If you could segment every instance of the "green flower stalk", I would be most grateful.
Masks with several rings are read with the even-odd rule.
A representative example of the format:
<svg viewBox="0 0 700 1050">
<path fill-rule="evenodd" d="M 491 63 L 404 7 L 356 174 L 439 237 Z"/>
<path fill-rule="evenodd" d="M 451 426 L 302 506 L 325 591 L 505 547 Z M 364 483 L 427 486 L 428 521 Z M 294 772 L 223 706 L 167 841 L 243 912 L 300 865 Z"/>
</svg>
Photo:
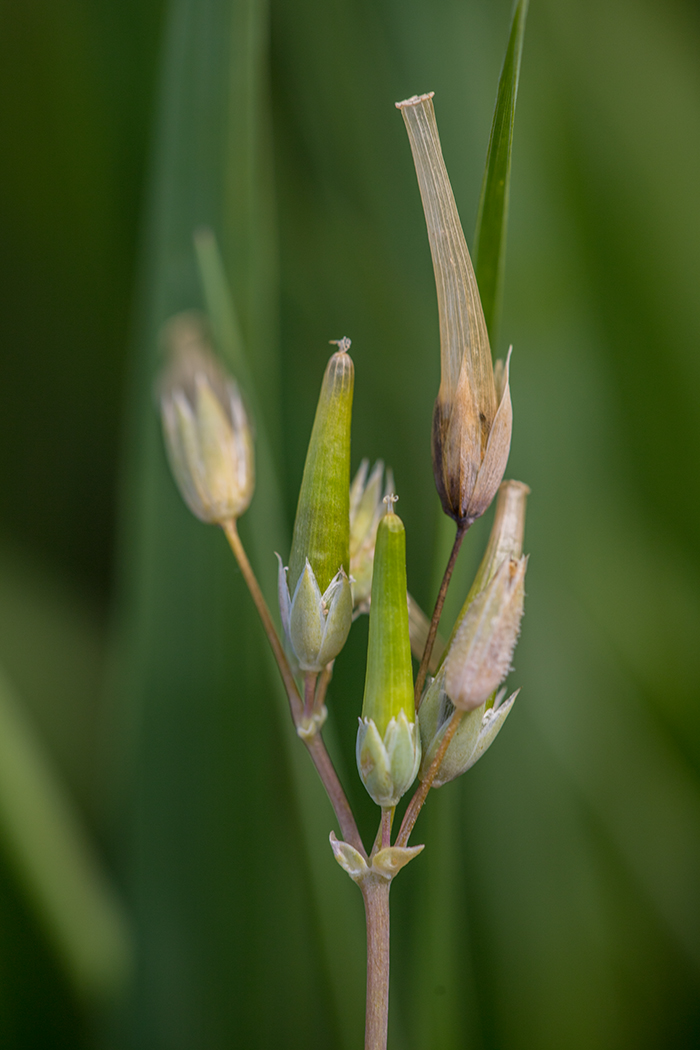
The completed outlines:
<svg viewBox="0 0 700 1050">
<path fill-rule="evenodd" d="M 212 352 L 205 318 L 192 311 L 174 316 L 164 328 L 162 338 L 169 361 L 160 382 L 161 414 L 166 448 L 171 468 L 183 498 L 194 515 L 204 522 L 221 524 L 237 519 L 247 508 L 254 492 L 254 458 L 252 434 L 236 382 L 226 374 Z"/>
<path fill-rule="evenodd" d="M 354 609 L 359 614 L 369 612 L 373 566 L 377 529 L 385 508 L 383 501 L 393 490 L 394 485 L 391 471 L 387 469 L 385 481 L 383 485 L 384 463 L 378 460 L 368 477 L 369 459 L 363 459 L 350 487 L 350 541 L 349 545 L 350 571 Z"/>
<path fill-rule="evenodd" d="M 393 497 L 387 497 L 387 511 L 378 525 L 372 582 L 367 667 L 362 712 L 358 731 L 356 752 L 359 773 L 368 792 L 375 802 L 384 808 L 395 806 L 415 779 L 420 761 L 421 747 L 415 716 L 413 682 L 409 633 L 405 557 L 405 531 L 402 521 L 393 511 Z"/>
<path fill-rule="evenodd" d="M 354 381 L 354 365 L 347 351 L 351 341 L 343 339 L 329 361 L 324 376 L 306 459 L 295 521 L 289 568 L 279 564 L 278 590 L 281 616 L 286 635 L 302 672 L 319 673 L 337 656 L 345 643 L 352 621 L 352 594 L 349 579 L 349 533 L 350 430 Z"/>
<path fill-rule="evenodd" d="M 523 609 L 524 581 L 527 559 L 522 554 L 526 504 L 529 488 L 518 481 L 505 481 L 500 487 L 494 522 L 487 548 L 452 635 L 444 662 L 424 695 L 419 715 L 424 757 L 421 774 L 425 773 L 438 749 L 455 708 L 466 711 L 447 750 L 433 785 L 438 787 L 466 771 L 483 755 L 495 738 L 511 709 L 517 693 L 504 702 L 505 689 L 495 692 L 509 671 Z"/>
<path fill-rule="evenodd" d="M 509 454 L 512 425 L 512 409 L 509 387 L 509 357 L 505 364 L 498 363 L 494 375 L 489 340 L 477 283 L 442 154 L 431 93 L 395 104 L 401 111 L 409 135 L 427 227 L 437 289 L 441 350 L 441 380 L 433 416 L 432 451 L 434 476 L 443 509 L 461 528 L 469 525 L 489 508 L 503 476 Z"/>
</svg>

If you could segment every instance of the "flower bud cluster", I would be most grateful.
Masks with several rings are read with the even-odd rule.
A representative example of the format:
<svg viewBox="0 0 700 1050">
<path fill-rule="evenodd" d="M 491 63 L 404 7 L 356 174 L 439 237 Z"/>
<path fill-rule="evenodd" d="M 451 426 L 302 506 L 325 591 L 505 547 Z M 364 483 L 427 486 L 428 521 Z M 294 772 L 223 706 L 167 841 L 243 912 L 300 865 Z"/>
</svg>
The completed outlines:
<svg viewBox="0 0 700 1050">
<path fill-rule="evenodd" d="M 166 447 L 172 470 L 185 502 L 200 520 L 223 525 L 254 597 L 287 686 L 298 732 L 307 740 L 318 732 L 326 712 L 323 701 L 334 661 L 345 644 L 354 615 L 369 611 L 369 635 L 364 693 L 356 743 L 357 770 L 369 795 L 383 809 L 392 811 L 421 770 L 423 798 L 431 782 L 438 787 L 469 769 L 494 741 L 515 701 L 499 688 L 509 672 L 522 617 L 527 559 L 522 552 L 527 486 L 513 480 L 501 483 L 509 454 L 512 425 L 508 356 L 494 367 L 477 282 L 442 155 L 431 94 L 397 103 L 407 128 L 424 209 L 436 283 L 440 326 L 441 378 L 433 413 L 432 454 L 434 477 L 443 509 L 458 525 L 458 540 L 499 494 L 488 546 L 448 644 L 435 646 L 436 623 L 430 624 L 407 592 L 405 528 L 394 511 L 393 478 L 380 459 L 371 471 L 365 458 L 350 485 L 350 441 L 354 378 L 349 339 L 340 340 L 325 369 L 301 481 L 288 568 L 279 557 L 278 594 L 281 619 L 288 645 L 286 654 L 238 537 L 235 520 L 247 509 L 254 491 L 253 438 L 238 387 L 215 359 L 205 319 L 194 312 L 175 316 L 162 335 L 169 359 L 159 389 Z M 417 851 L 394 847 L 383 840 L 368 862 L 353 845 L 334 843 L 336 857 L 355 879 L 388 878 Z M 415 710 L 411 642 L 425 666 L 435 672 L 422 697 L 419 718 Z M 303 702 L 295 671 L 304 674 Z M 383 837 L 392 815 L 383 813 Z M 445 752 L 434 780 L 436 756 Z"/>
</svg>

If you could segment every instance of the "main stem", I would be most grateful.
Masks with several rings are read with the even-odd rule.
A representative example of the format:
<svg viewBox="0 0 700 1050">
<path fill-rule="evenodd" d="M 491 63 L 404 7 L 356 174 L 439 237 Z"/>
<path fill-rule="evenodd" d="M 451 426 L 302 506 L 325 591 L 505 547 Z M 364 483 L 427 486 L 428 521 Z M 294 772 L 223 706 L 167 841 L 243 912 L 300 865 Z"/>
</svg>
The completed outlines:
<svg viewBox="0 0 700 1050">
<path fill-rule="evenodd" d="M 387 1050 L 390 958 L 390 920 L 389 903 L 390 881 L 370 873 L 360 882 L 365 908 L 367 936 L 367 984 L 365 1050 Z"/>
<path fill-rule="evenodd" d="M 447 592 L 459 551 L 464 537 L 471 523 L 467 521 L 458 525 L 456 534 L 452 549 L 443 577 L 433 613 L 428 634 L 415 685 L 415 704 L 417 710 L 420 706 L 422 693 L 443 608 Z"/>
<path fill-rule="evenodd" d="M 231 519 L 222 526 L 252 597 L 266 633 L 276 661 L 288 696 L 292 717 L 295 727 L 301 724 L 304 708 L 288 661 L 281 644 L 268 607 L 237 531 L 236 521 Z M 330 799 L 344 840 L 356 848 L 366 860 L 367 856 L 352 810 L 319 732 L 304 741 Z"/>
</svg>

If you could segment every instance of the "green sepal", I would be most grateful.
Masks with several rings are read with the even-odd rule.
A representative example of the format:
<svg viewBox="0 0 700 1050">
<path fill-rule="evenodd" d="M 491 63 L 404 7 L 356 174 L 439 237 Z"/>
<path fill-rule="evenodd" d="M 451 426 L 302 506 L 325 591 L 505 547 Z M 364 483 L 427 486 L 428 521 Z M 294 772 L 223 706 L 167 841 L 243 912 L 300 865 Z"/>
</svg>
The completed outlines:
<svg viewBox="0 0 700 1050">
<path fill-rule="evenodd" d="M 292 598 L 287 587 L 287 571 L 279 561 L 278 589 L 281 615 L 283 626 L 300 670 L 318 673 L 334 660 L 344 645 L 352 622 L 352 590 L 347 576 L 341 568 L 322 595 L 308 559 Z"/>
<path fill-rule="evenodd" d="M 417 722 L 409 721 L 403 708 L 396 718 L 391 719 L 382 738 L 373 719 L 363 718 L 359 720 L 356 748 L 358 771 L 366 789 L 377 805 L 384 807 L 395 807 L 416 778 L 420 763 L 421 753 L 421 739 Z"/>
<path fill-rule="evenodd" d="M 350 342 L 343 340 L 341 349 L 330 358 L 325 372 L 308 449 L 300 491 L 294 528 L 288 575 L 289 592 L 293 594 L 308 559 L 322 594 L 341 568 L 349 576 L 349 510 L 351 414 L 354 383 L 354 365 L 345 347 Z"/>
</svg>

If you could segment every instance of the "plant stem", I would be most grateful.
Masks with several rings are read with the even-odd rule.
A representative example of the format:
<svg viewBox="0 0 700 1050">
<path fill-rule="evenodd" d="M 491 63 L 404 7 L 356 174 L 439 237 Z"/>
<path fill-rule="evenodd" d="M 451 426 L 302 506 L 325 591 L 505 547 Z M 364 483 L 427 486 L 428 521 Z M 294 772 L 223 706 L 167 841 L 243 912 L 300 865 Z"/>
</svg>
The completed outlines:
<svg viewBox="0 0 700 1050">
<path fill-rule="evenodd" d="M 295 727 L 301 725 L 304 709 L 290 666 L 279 639 L 268 607 L 237 531 L 236 521 L 232 519 L 222 524 L 224 531 L 252 597 L 266 633 L 286 690 Z M 367 855 L 348 801 L 320 733 L 316 734 L 304 741 L 332 804 L 343 838 L 357 849 L 366 860 Z"/>
<path fill-rule="evenodd" d="M 289 700 L 292 716 L 295 726 L 299 724 L 303 714 L 303 705 L 288 661 L 280 641 L 268 607 L 239 536 L 235 519 L 231 519 L 222 524 L 223 529 L 237 561 L 261 620 L 280 672 Z"/>
<path fill-rule="evenodd" d="M 381 829 L 381 848 L 383 849 L 391 845 L 391 830 L 395 807 L 390 807 L 386 808 L 382 808 Z"/>
<path fill-rule="evenodd" d="M 448 562 L 443 577 L 431 620 L 430 626 L 415 685 L 415 701 L 416 711 L 420 707 L 422 693 L 439 624 L 447 592 L 459 551 L 464 537 L 471 523 L 468 521 L 458 524 L 456 535 Z"/>
<path fill-rule="evenodd" d="M 344 840 L 354 847 L 362 856 L 367 861 L 367 854 L 363 843 L 353 814 L 346 796 L 320 733 L 316 734 L 304 740 L 305 744 L 325 788 L 334 810 Z"/>
<path fill-rule="evenodd" d="M 332 677 L 333 672 L 334 660 L 324 668 L 319 677 L 314 704 L 314 710 L 318 711 L 323 707 L 328 686 Z"/>
<path fill-rule="evenodd" d="M 375 875 L 369 875 L 360 882 L 365 907 L 367 938 L 367 982 L 365 1050 L 387 1050 L 388 1021 L 390 953 L 390 922 L 389 903 L 390 881 Z"/>
<path fill-rule="evenodd" d="M 436 776 L 448 747 L 458 727 L 464 712 L 457 708 L 453 713 L 440 745 L 425 776 L 410 802 L 408 806 L 395 844 L 405 848 L 420 811 Z"/>
<path fill-rule="evenodd" d="M 318 673 L 314 672 L 306 672 L 304 675 L 304 718 L 309 719 L 313 713 L 314 709 L 314 701 L 316 684 L 318 677 Z"/>
</svg>

